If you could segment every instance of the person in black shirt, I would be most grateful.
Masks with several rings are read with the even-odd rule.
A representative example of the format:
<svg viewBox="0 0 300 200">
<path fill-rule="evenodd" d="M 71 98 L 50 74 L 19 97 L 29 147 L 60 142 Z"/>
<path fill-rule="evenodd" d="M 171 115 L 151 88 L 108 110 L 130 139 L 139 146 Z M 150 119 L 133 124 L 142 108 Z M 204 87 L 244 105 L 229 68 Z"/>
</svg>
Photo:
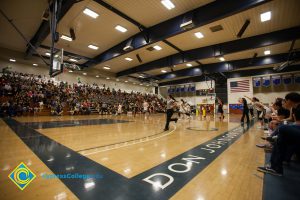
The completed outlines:
<svg viewBox="0 0 300 200">
<path fill-rule="evenodd" d="M 244 119 L 246 115 L 247 123 L 251 122 L 250 121 L 249 118 L 249 110 L 247 102 L 245 98 L 241 98 L 240 101 L 241 104 L 242 102 L 243 106 L 243 112 L 241 120 L 241 123 L 244 123 Z"/>
<path fill-rule="evenodd" d="M 220 117 L 219 118 L 221 122 L 224 118 L 223 104 L 222 100 L 218 97 L 217 98 L 218 102 L 218 106 L 217 113 L 220 113 Z"/>
</svg>

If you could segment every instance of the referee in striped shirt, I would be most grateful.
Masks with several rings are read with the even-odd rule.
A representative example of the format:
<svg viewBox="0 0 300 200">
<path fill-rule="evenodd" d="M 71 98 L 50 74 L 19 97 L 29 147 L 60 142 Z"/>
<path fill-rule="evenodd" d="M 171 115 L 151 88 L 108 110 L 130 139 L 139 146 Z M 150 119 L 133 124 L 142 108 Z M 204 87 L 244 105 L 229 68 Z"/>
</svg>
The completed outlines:
<svg viewBox="0 0 300 200">
<path fill-rule="evenodd" d="M 175 121 L 176 124 L 178 120 L 178 118 L 172 118 L 172 116 L 174 112 L 174 108 L 176 107 L 176 102 L 175 104 L 176 100 L 171 96 L 173 95 L 169 95 L 167 99 L 167 104 L 166 119 L 166 123 L 164 131 L 170 130 L 169 129 L 169 125 L 170 121 Z"/>
</svg>

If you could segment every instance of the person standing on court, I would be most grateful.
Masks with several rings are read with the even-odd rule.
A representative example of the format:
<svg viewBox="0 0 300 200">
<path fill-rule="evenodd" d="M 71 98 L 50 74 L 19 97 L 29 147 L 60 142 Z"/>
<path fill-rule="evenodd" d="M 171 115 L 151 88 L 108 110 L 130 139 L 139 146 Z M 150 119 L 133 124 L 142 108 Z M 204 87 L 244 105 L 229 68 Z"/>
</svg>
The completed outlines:
<svg viewBox="0 0 300 200">
<path fill-rule="evenodd" d="M 247 102 L 245 98 L 241 98 L 240 100 L 240 104 L 241 102 L 243 105 L 243 112 L 241 120 L 242 125 L 244 123 L 244 119 L 246 115 L 247 120 L 247 124 L 250 122 L 249 117 L 249 110 Z"/>
<path fill-rule="evenodd" d="M 174 109 L 176 106 L 175 100 L 176 101 L 172 96 L 173 95 L 169 95 L 167 99 L 167 103 L 166 118 L 166 123 L 164 131 L 170 130 L 169 129 L 169 125 L 170 121 L 175 121 L 176 124 L 178 120 L 178 118 L 172 118 L 173 112 L 174 114 Z"/>
</svg>

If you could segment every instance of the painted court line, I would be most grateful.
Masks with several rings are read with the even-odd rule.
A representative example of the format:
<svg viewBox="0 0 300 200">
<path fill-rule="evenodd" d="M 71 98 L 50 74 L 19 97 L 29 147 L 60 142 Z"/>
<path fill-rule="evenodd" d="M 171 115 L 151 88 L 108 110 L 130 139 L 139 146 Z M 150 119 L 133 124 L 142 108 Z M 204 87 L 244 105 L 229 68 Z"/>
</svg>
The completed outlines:
<svg viewBox="0 0 300 200">
<path fill-rule="evenodd" d="M 126 142 L 122 142 L 123 145 L 119 145 L 120 143 L 109 145 L 101 147 L 99 148 L 105 148 L 105 149 L 100 150 L 91 152 L 92 153 L 85 153 L 84 151 L 86 150 L 80 150 L 76 152 L 82 152 L 81 154 L 84 155 L 92 155 L 98 153 L 107 151 L 121 148 L 142 143 L 151 141 L 157 139 L 167 136 L 171 134 L 176 130 L 176 126 L 175 125 L 174 129 L 166 134 L 158 136 L 157 137 L 144 140 L 140 140 L 144 138 L 142 138 L 133 140 L 138 142 L 130 143 Z M 110 146 L 116 146 L 111 148 L 107 148 L 105 147 L 109 147 Z M 146 136 L 148 137 L 143 137 L 146 138 L 152 137 L 150 136 Z M 156 133 L 155 135 L 157 135 Z"/>
</svg>

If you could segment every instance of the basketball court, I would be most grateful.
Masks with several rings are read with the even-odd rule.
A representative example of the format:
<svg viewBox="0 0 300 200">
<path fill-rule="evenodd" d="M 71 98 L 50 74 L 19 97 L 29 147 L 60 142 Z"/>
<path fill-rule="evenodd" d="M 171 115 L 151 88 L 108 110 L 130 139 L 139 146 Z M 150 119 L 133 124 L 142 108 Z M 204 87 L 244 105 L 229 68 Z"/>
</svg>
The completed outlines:
<svg viewBox="0 0 300 200">
<path fill-rule="evenodd" d="M 0 107 L 0 199 L 51 199 L 60 200 L 67 199 L 144 200 L 148 199 L 197 200 L 223 200 L 298 199 L 300 194 L 297 188 L 300 183 L 299 163 L 289 165 L 283 177 L 275 177 L 257 171 L 257 167 L 268 163 L 270 155 L 255 145 L 261 143 L 267 127 L 260 127 L 258 112 L 254 109 L 248 124 L 241 119 L 244 109 L 239 98 L 258 97 L 265 106 L 271 107 L 277 97 L 284 98 L 287 93 L 300 91 L 300 1 L 296 0 L 122 0 L 38 0 L 9 0 L 1 2 L 0 29 Z M 171 122 L 168 130 L 166 123 L 171 95 L 175 103 L 173 116 L 179 119 Z"/>
</svg>

